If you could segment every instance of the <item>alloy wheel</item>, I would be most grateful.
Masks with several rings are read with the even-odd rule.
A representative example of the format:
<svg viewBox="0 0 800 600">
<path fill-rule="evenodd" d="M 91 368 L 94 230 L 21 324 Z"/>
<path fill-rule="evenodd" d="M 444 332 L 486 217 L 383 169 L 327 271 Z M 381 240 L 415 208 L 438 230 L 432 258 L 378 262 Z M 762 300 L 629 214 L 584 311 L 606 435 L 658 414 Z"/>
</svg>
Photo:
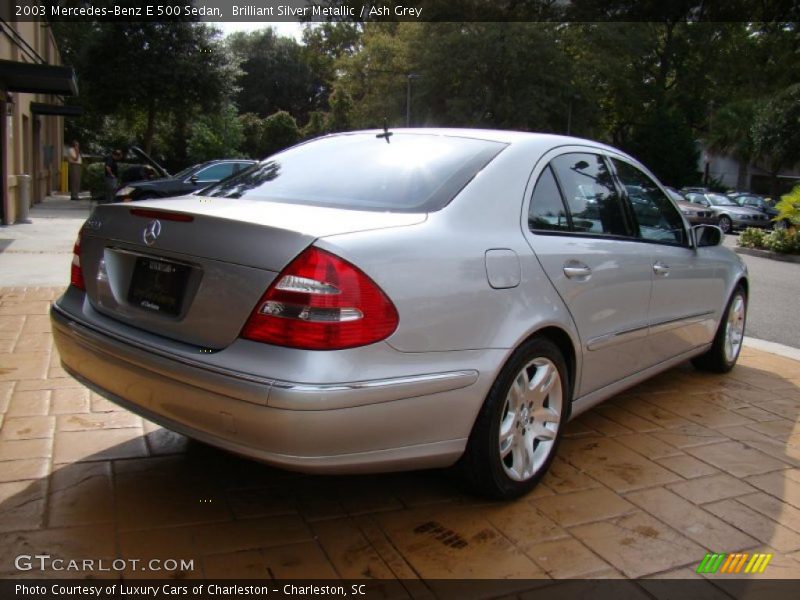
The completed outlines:
<svg viewBox="0 0 800 600">
<path fill-rule="evenodd" d="M 529 362 L 515 377 L 506 397 L 500 420 L 498 449 L 502 466 L 509 478 L 516 481 L 526 481 L 535 475 L 545 464 L 554 447 L 563 412 L 563 386 L 559 372 L 554 363 L 547 358 L 539 357 Z"/>
<path fill-rule="evenodd" d="M 741 293 L 737 293 L 733 299 L 729 310 L 725 327 L 724 349 L 725 357 L 728 362 L 734 362 L 740 352 L 744 333 L 744 329 L 746 306 L 744 297 Z"/>
</svg>

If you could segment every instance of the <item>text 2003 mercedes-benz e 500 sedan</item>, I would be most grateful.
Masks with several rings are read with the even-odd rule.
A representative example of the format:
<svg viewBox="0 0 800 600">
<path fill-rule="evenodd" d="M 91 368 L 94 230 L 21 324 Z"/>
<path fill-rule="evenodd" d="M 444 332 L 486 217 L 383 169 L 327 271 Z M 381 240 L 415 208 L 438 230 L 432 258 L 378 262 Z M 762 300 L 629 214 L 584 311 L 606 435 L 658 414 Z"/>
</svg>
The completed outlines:
<svg viewBox="0 0 800 600">
<path fill-rule="evenodd" d="M 734 367 L 742 342 L 748 293 L 747 270 L 735 254 L 720 246 L 720 230 L 710 225 L 691 229 L 654 177 L 634 159 L 611 147 L 575 138 L 501 131 L 412 129 L 332 135 L 293 147 L 191 197 L 96 207 L 75 245 L 71 285 L 52 308 L 54 335 L 65 368 L 99 394 L 166 427 L 211 444 L 276 465 L 309 472 L 361 472 L 444 466 L 458 463 L 483 493 L 510 498 L 529 489 L 548 468 L 566 421 L 621 390 L 689 358 L 700 368 L 723 372 Z"/>
</svg>

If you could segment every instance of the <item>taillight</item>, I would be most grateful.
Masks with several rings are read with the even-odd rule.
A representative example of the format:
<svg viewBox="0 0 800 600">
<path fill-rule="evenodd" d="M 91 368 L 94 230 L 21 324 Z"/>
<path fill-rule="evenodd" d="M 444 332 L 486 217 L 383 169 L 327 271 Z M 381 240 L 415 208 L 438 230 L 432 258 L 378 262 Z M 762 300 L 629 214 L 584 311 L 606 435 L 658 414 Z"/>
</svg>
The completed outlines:
<svg viewBox="0 0 800 600">
<path fill-rule="evenodd" d="M 73 248 L 73 255 L 71 269 L 71 277 L 70 284 L 80 289 L 85 290 L 85 285 L 82 271 L 80 255 L 81 245 L 81 238 L 79 234 Z"/>
<path fill-rule="evenodd" d="M 318 350 L 333 350 L 367 345 L 384 339 L 394 332 L 398 323 L 397 311 L 393 304 L 376 283 L 355 266 L 330 253 L 315 247 L 311 247 L 302 253 L 281 272 L 259 301 L 242 331 L 241 336 L 251 340 L 289 347 Z"/>
</svg>

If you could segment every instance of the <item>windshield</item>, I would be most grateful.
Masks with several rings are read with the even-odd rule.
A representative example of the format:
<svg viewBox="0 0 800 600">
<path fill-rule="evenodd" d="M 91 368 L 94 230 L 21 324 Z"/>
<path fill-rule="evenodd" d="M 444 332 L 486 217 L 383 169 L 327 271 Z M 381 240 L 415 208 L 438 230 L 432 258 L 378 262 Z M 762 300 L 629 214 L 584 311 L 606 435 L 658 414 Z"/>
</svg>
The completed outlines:
<svg viewBox="0 0 800 600">
<path fill-rule="evenodd" d="M 390 135 L 370 133 L 349 134 L 326 137 L 293 147 L 203 191 L 206 196 L 241 198 L 353 209 L 398 212 L 425 212 L 438 210 L 448 204 L 468 182 L 507 145 L 502 143 L 477 139 L 438 135 L 389 132 Z"/>
<path fill-rule="evenodd" d="M 736 203 L 731 200 L 727 197 L 723 195 L 717 194 L 707 194 L 706 196 L 712 205 L 719 206 L 736 206 Z"/>
<path fill-rule="evenodd" d="M 186 168 L 180 171 L 173 176 L 174 178 L 179 179 L 187 177 L 194 171 L 198 170 L 204 163 L 196 164 Z"/>
</svg>

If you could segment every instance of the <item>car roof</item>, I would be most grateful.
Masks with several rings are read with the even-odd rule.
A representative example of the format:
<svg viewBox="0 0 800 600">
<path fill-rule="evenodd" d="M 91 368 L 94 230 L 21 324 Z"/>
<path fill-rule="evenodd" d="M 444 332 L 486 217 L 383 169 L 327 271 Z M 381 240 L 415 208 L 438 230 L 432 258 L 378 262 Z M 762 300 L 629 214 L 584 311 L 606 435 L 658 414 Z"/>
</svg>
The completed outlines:
<svg viewBox="0 0 800 600">
<path fill-rule="evenodd" d="M 537 145 L 554 147 L 568 145 L 589 145 L 626 156 L 621 150 L 594 140 L 570 136 L 545 133 L 508 130 L 482 129 L 471 128 L 389 128 L 389 132 L 423 135 L 434 135 L 469 138 L 511 144 Z M 326 137 L 335 136 L 384 133 L 384 129 L 370 129 L 332 134 Z"/>
</svg>

